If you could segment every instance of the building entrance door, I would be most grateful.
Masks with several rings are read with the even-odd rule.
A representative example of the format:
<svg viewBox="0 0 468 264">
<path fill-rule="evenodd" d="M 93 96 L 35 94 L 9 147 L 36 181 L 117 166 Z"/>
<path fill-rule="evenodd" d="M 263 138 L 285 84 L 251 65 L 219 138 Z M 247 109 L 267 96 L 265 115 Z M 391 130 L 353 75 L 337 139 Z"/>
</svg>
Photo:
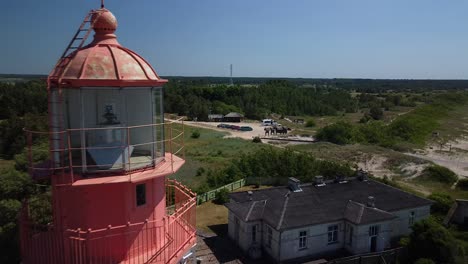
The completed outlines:
<svg viewBox="0 0 468 264">
<path fill-rule="evenodd" d="M 377 236 L 372 236 L 370 239 L 370 252 L 376 252 L 377 250 Z"/>
</svg>

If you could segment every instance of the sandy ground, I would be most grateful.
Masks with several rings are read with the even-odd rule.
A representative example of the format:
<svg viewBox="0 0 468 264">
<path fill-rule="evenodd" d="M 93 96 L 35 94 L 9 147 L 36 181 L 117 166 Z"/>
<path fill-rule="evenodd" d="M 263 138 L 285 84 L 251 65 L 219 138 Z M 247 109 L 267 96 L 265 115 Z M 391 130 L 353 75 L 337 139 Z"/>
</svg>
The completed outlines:
<svg viewBox="0 0 468 264">
<path fill-rule="evenodd" d="M 459 177 L 468 177 L 468 138 L 465 137 L 448 143 L 443 146 L 431 146 L 417 153 L 406 153 L 408 155 L 420 158 L 425 159 L 434 163 L 448 168 L 455 172 Z"/>
<path fill-rule="evenodd" d="M 197 127 L 207 128 L 215 130 L 230 133 L 224 137 L 227 138 L 240 138 L 248 140 L 252 140 L 255 137 L 266 138 L 279 139 L 281 138 L 293 140 L 300 140 L 313 141 L 313 137 L 286 136 L 288 137 L 275 135 L 269 136 L 265 136 L 265 126 L 262 126 L 260 122 L 254 122 L 256 123 L 248 122 L 233 123 L 221 122 L 206 122 L 184 121 L 184 124 Z M 226 128 L 219 128 L 216 126 L 222 123 L 225 124 L 229 124 L 239 126 L 247 126 L 252 127 L 253 131 L 239 131 Z"/>
</svg>

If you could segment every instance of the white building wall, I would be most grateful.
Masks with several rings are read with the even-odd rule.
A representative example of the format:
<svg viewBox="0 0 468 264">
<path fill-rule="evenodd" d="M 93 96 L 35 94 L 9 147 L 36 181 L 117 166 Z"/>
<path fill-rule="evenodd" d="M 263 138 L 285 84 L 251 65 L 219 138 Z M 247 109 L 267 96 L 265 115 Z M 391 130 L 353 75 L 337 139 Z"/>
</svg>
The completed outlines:
<svg viewBox="0 0 468 264">
<path fill-rule="evenodd" d="M 279 232 L 264 222 L 262 225 L 262 247 L 263 251 L 273 259 L 278 262 L 279 262 L 280 259 L 279 250 L 282 245 L 280 245 L 280 232 Z M 272 237 L 271 246 L 268 246 L 268 228 L 271 228 L 272 232 Z"/>
<path fill-rule="evenodd" d="M 356 226 L 354 229 L 353 243 L 350 246 L 350 252 L 353 254 L 361 254 L 370 252 L 371 244 L 371 238 L 369 235 L 369 230 L 371 226 L 378 226 L 378 233 L 376 243 L 376 251 L 382 251 L 386 248 L 390 247 L 390 242 L 392 235 L 392 221 L 388 221 L 384 222 L 376 223 L 365 225 Z"/>
<path fill-rule="evenodd" d="M 252 232 L 252 226 L 257 224 L 256 238 L 256 242 L 261 245 L 262 239 L 262 225 L 260 221 L 250 222 L 244 222 L 239 219 L 239 225 L 236 229 L 236 216 L 229 210 L 228 217 L 228 234 L 231 239 L 236 242 L 236 243 L 246 254 L 253 244 L 252 237 L 253 239 Z M 238 234 L 235 233 L 238 232 Z"/>
<path fill-rule="evenodd" d="M 430 205 L 416 208 L 407 209 L 398 211 L 391 212 L 399 218 L 393 220 L 393 227 L 392 238 L 396 239 L 401 236 L 410 234 L 412 232 L 410 222 L 410 218 L 411 212 L 415 212 L 415 217 L 414 222 L 416 222 L 428 218 L 430 214 Z"/>
<path fill-rule="evenodd" d="M 344 234 L 344 222 L 341 221 L 323 224 L 310 226 L 283 231 L 281 237 L 281 251 L 280 253 L 281 261 L 297 258 L 316 255 L 335 251 L 343 248 Z M 338 241 L 330 244 L 328 242 L 328 226 L 338 225 Z M 307 231 L 307 244 L 306 248 L 302 249 L 299 248 L 299 233 L 302 231 Z"/>
</svg>

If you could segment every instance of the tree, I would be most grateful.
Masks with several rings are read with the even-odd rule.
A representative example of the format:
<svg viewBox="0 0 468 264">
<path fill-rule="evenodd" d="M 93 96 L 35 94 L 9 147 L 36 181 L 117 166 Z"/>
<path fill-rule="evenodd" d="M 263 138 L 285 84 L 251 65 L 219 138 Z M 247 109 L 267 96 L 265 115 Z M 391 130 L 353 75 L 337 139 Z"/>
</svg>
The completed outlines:
<svg viewBox="0 0 468 264">
<path fill-rule="evenodd" d="M 369 112 L 371 117 L 375 120 L 381 120 L 383 117 L 383 112 L 381 108 L 377 106 L 373 106 L 371 107 Z"/>
<path fill-rule="evenodd" d="M 415 223 L 412 227 L 413 232 L 410 234 L 408 246 L 409 258 L 413 262 L 421 258 L 426 258 L 434 260 L 437 263 L 455 263 L 456 258 L 459 256 L 463 256 L 463 250 L 458 245 L 456 240 L 450 232 L 431 218 Z"/>
<path fill-rule="evenodd" d="M 332 142 L 330 143 L 340 144 L 340 145 L 352 143 L 353 139 L 353 127 L 351 124 L 341 121 L 327 126 L 319 130 L 316 136 L 318 140 Z"/>
<path fill-rule="evenodd" d="M 215 196 L 214 203 L 219 204 L 224 204 L 228 202 L 229 202 L 229 193 L 228 189 L 224 188 L 216 192 Z"/>
<path fill-rule="evenodd" d="M 454 202 L 450 195 L 444 193 L 436 192 L 427 197 L 435 202 L 431 207 L 431 213 L 435 214 L 446 215 L 449 210 L 453 204 Z"/>
</svg>

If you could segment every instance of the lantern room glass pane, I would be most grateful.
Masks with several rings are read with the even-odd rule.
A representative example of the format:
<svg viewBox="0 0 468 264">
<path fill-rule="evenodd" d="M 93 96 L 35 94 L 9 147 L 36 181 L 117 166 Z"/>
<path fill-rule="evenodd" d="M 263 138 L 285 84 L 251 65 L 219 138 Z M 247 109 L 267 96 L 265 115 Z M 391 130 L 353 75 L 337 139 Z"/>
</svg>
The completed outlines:
<svg viewBox="0 0 468 264">
<path fill-rule="evenodd" d="M 162 91 L 160 87 L 156 88 L 149 87 L 145 88 L 109 88 L 92 88 L 64 89 L 63 120 L 64 128 L 68 129 L 71 151 L 72 165 L 74 170 L 78 172 L 103 172 L 111 170 L 131 170 L 154 165 L 164 157 L 163 134 Z"/>
</svg>

